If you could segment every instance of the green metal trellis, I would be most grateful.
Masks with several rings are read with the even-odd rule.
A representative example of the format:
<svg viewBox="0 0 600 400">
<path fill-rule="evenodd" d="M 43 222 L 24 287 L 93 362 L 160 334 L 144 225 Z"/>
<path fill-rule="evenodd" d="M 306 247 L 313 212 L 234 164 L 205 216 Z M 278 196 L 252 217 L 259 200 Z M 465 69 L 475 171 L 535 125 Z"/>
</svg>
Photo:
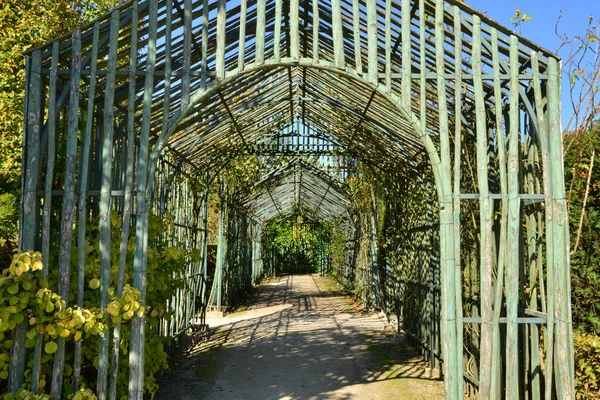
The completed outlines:
<svg viewBox="0 0 600 400">
<path fill-rule="evenodd" d="M 176 210 L 180 237 L 203 253 L 203 264 L 188 267 L 192 291 L 174 294 L 180 317 L 164 330 L 172 335 L 189 325 L 198 311 L 187 296 L 207 300 L 208 177 L 216 180 L 222 167 L 237 157 L 259 156 L 265 166 L 278 160 L 288 166 L 268 184 L 259 184 L 237 194 L 250 211 L 247 215 L 234 208 L 222 224 L 219 263 L 234 255 L 242 261 L 245 280 L 261 274 L 261 223 L 299 204 L 324 219 L 348 214 L 348 237 L 364 235 L 353 216 L 355 204 L 341 187 L 359 161 L 375 173 L 374 190 L 387 190 L 385 213 L 373 202 L 371 257 L 373 285 L 384 285 L 388 308 L 402 309 L 405 329 L 443 371 L 446 398 L 457 399 L 475 386 L 481 398 L 575 398 L 569 279 L 568 228 L 564 194 L 560 110 L 560 58 L 503 27 L 457 0 L 145 0 L 132 0 L 98 20 L 27 54 L 27 71 L 21 248 L 41 250 L 47 264 L 52 237 L 60 234 L 57 290 L 67 300 L 70 280 L 78 281 L 78 304 L 83 304 L 85 263 L 82 246 L 78 246 L 77 276 L 69 276 L 72 244 L 84 243 L 89 216 L 99 217 L 102 308 L 106 306 L 111 283 L 122 289 L 129 228 L 136 233 L 133 284 L 145 295 L 148 214 Z M 112 331 L 112 360 L 109 332 L 100 338 L 97 397 L 115 399 L 116 370 L 120 330 Z M 131 329 L 129 399 L 143 398 L 144 318 L 134 317 Z M 15 329 L 10 369 L 10 389 L 15 392 L 23 383 L 28 350 L 24 346 L 26 325 Z M 111 212 L 119 213 L 123 227 L 118 282 L 111 282 Z M 60 340 L 52 375 L 51 394 L 58 398 L 62 392 L 65 344 Z M 346 263 L 352 274 L 360 253 L 357 241 L 349 239 Z M 77 387 L 81 366 L 81 343 L 75 345 L 73 381 Z M 40 347 L 38 342 L 32 374 L 34 391 L 38 389 Z M 381 235 L 395 245 L 379 255 L 377 245 Z M 382 215 L 387 231 L 377 231 L 378 214 Z M 51 216 L 61 213 L 60 227 L 51 226 Z M 62 154 L 56 155 L 57 143 L 65 143 Z M 227 219 L 235 233 L 228 239 Z"/>
</svg>

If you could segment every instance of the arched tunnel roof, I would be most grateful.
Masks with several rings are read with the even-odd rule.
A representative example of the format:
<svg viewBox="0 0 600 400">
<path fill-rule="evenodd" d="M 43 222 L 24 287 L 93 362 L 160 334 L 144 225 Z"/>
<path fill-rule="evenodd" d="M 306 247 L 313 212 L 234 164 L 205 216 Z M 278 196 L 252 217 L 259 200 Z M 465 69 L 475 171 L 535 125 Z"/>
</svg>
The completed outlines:
<svg viewBox="0 0 600 400">
<path fill-rule="evenodd" d="M 240 204 L 250 210 L 257 220 L 263 222 L 278 216 L 285 216 L 295 213 L 306 215 L 316 220 L 330 220 L 334 218 L 349 218 L 349 210 L 352 204 L 347 189 L 340 179 L 335 179 L 333 175 L 323 171 L 318 165 L 311 164 L 301 159 L 297 158 L 283 166 L 270 171 L 256 182 L 241 190 L 234 197 L 240 197 Z"/>
<path fill-rule="evenodd" d="M 376 80 L 379 85 L 389 85 L 390 92 L 401 93 L 407 91 L 412 114 L 425 116 L 425 130 L 437 144 L 439 108 L 437 92 L 434 28 L 435 1 L 409 1 L 410 21 L 403 21 L 403 1 L 375 2 L 377 18 L 386 25 L 378 25 L 377 55 L 387 63 L 386 70 L 379 70 L 376 79 L 365 70 L 368 64 L 367 1 L 345 0 L 339 2 L 345 59 L 340 61 L 334 50 L 334 11 L 329 1 L 299 1 L 298 66 L 266 64 L 254 69 L 248 66 L 259 64 L 261 59 L 289 59 L 292 55 L 289 21 L 289 3 L 273 0 L 243 1 L 245 11 L 238 1 L 189 1 L 189 9 L 181 2 L 160 0 L 158 5 L 155 73 L 150 125 L 152 143 L 169 128 L 173 131 L 164 148 L 180 157 L 188 168 L 201 169 L 220 164 L 233 154 L 262 152 L 259 144 L 278 126 L 300 123 L 335 139 L 340 146 L 383 168 L 392 168 L 399 162 L 418 165 L 425 152 L 411 121 L 402 116 L 366 80 Z M 450 29 L 445 30 L 444 69 L 449 74 L 462 73 L 462 118 L 468 131 L 474 118 L 474 91 L 471 60 L 474 16 L 482 21 L 482 63 L 486 100 L 492 110 L 495 98 L 489 82 L 494 62 L 507 75 L 511 31 L 459 1 L 451 0 L 444 3 L 445 26 L 462 28 L 460 37 Z M 117 137 L 126 133 L 130 78 L 135 76 L 136 98 L 134 116 L 137 127 L 141 126 L 145 74 L 132 72 L 147 69 L 149 26 L 149 1 L 127 2 L 120 6 L 117 75 L 114 99 Z M 111 18 L 107 15 L 81 31 L 82 71 L 89 71 L 91 65 L 92 39 L 97 34 L 99 41 L 97 69 L 106 69 Z M 221 6 L 224 12 L 224 79 L 245 70 L 244 75 L 195 102 L 189 103 L 197 95 L 218 84 L 217 46 Z M 531 74 L 530 58 L 532 51 L 538 53 L 542 75 L 550 52 L 520 36 L 518 48 L 522 75 Z M 134 14 L 141 47 L 135 60 L 129 60 L 129 52 Z M 72 58 L 72 39 L 65 38 L 60 43 L 59 54 L 64 61 Z M 455 87 L 449 80 L 445 89 L 449 100 L 444 111 L 454 115 Z M 458 40 L 462 41 L 462 71 L 458 71 L 452 45 Z M 96 87 L 96 98 L 99 103 L 104 99 L 106 78 L 99 76 Z M 43 68 L 50 69 L 51 45 L 43 47 Z M 529 87 L 524 83 L 519 87 L 524 104 L 530 104 Z M 176 126 L 170 124 L 183 110 L 187 117 Z M 68 66 L 59 61 L 60 76 L 69 75 Z M 403 55 L 409 55 L 410 71 L 403 71 Z M 491 37 L 498 37 L 497 58 L 491 44 Z M 401 43 L 407 27 L 410 47 Z M 319 20 L 317 41 L 313 24 L 316 16 Z M 264 44 L 264 54 L 258 54 L 258 39 Z M 345 67 L 338 71 L 326 66 L 337 66 L 341 61 Z M 408 86 L 400 81 L 403 76 L 411 81 Z M 343 71 L 354 71 L 354 79 Z M 264 17 L 264 33 L 260 22 Z"/>
</svg>

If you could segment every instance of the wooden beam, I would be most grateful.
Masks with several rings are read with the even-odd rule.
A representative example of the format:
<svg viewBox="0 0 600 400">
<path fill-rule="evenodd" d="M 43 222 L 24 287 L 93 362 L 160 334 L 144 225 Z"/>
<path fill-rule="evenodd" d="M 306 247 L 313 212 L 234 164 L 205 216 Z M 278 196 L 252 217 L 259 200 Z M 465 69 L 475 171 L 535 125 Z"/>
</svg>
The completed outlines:
<svg viewBox="0 0 600 400">
<path fill-rule="evenodd" d="M 265 46 L 265 33 L 266 35 L 265 18 L 266 7 L 265 0 L 257 0 L 257 10 L 256 39 L 255 44 L 256 48 L 255 53 L 255 62 L 259 65 L 264 64 Z"/>
<path fill-rule="evenodd" d="M 377 8 L 377 0 L 366 0 L 367 14 L 368 58 L 368 81 L 374 85 L 378 85 L 378 66 L 379 62 L 378 58 L 377 15 L 376 6 Z"/>
<path fill-rule="evenodd" d="M 226 0 L 218 0 L 217 22 L 216 41 L 216 64 L 215 71 L 217 80 L 221 80 L 225 78 L 225 57 L 226 35 Z"/>
<path fill-rule="evenodd" d="M 190 82 L 191 76 L 190 76 L 192 53 L 192 11 L 192 0 L 184 0 L 183 21 L 184 19 L 183 28 L 183 59 L 181 91 L 182 100 L 181 103 L 181 108 L 185 109 L 189 103 L 190 93 Z"/>
<path fill-rule="evenodd" d="M 343 28 L 341 11 L 340 0 L 332 0 L 331 12 L 332 18 L 333 41 L 334 49 L 334 63 L 337 68 L 344 69 L 345 67 L 344 41 L 343 32 Z"/>
<path fill-rule="evenodd" d="M 136 211 L 137 215 L 136 222 L 136 236 L 133 266 L 133 286 L 141 292 L 141 303 L 145 306 L 146 296 L 146 263 L 145 252 L 147 247 L 148 235 L 147 229 L 149 208 L 149 198 L 147 193 L 150 167 L 148 163 L 152 100 L 154 85 L 154 75 L 156 55 L 157 25 L 157 11 L 158 6 L 156 2 L 151 2 L 149 14 L 149 32 L 145 83 L 141 130 L 140 128 L 136 182 L 137 180 Z M 145 317 L 134 316 L 131 325 L 129 360 L 130 369 L 129 382 L 129 399 L 136 400 L 142 400 L 144 389 L 144 325 Z"/>
<path fill-rule="evenodd" d="M 492 280 L 492 252 L 493 202 L 489 196 L 488 129 L 484 96 L 483 82 L 481 78 L 482 71 L 481 52 L 481 20 L 475 15 L 473 26 L 473 59 L 474 91 L 476 98 L 475 110 L 476 114 L 477 152 L 477 179 L 480 196 L 479 203 L 480 225 L 480 257 L 479 264 L 480 280 L 481 316 L 482 320 L 480 342 L 479 383 L 479 399 L 490 399 L 492 360 L 492 298 L 489 294 L 493 293 Z"/>
<path fill-rule="evenodd" d="M 111 271 L 112 267 L 111 248 L 111 208 L 112 200 L 110 194 L 112 186 L 113 146 L 113 138 L 115 126 L 114 108 L 115 75 L 119 33 L 119 12 L 114 12 L 111 17 L 111 35 L 109 47 L 107 83 L 106 82 L 103 122 L 103 135 L 101 159 L 101 190 L 99 218 L 100 258 L 100 307 L 105 309 L 109 301 L 108 289 L 111 285 Z M 100 335 L 100 343 L 97 388 L 97 395 L 100 400 L 106 399 L 107 393 L 109 339 L 110 333 L 106 332 Z"/>
<path fill-rule="evenodd" d="M 299 48 L 299 0 L 290 0 L 290 27 L 289 25 L 290 33 L 290 55 L 292 62 L 298 62 L 300 57 Z"/>
<path fill-rule="evenodd" d="M 510 84 L 510 109 L 509 116 L 510 122 L 508 156 L 508 209 L 509 213 L 508 222 L 506 293 L 507 324 L 506 344 L 506 398 L 515 399 L 519 398 L 520 387 L 519 364 L 519 346 L 517 322 L 519 301 L 520 233 L 521 218 L 520 213 L 520 200 L 517 195 L 519 191 L 519 165 L 520 129 L 519 106 L 519 83 L 517 75 L 513 75 Z M 516 36 L 511 36 L 511 49 L 510 66 L 512 73 L 518 71 L 518 40 Z"/>
</svg>

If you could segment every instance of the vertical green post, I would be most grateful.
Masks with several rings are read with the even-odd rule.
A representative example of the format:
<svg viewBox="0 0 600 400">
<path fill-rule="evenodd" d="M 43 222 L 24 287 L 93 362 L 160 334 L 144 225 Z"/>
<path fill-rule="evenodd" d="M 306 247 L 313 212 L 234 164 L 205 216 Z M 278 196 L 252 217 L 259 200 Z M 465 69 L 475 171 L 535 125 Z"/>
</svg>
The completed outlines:
<svg viewBox="0 0 600 400">
<path fill-rule="evenodd" d="M 255 44 L 256 48 L 255 55 L 255 62 L 259 65 L 264 64 L 265 48 L 265 35 L 266 29 L 265 22 L 266 0 L 257 0 L 257 7 L 256 36 L 256 40 Z"/>
<path fill-rule="evenodd" d="M 401 90 L 402 105 L 407 112 L 410 112 L 411 100 L 412 77 L 411 30 L 410 26 L 411 18 L 411 0 L 402 0 L 401 7 L 402 11 L 401 24 L 402 52 L 402 67 Z"/>
<path fill-rule="evenodd" d="M 549 296 L 555 295 L 555 340 L 553 344 L 557 367 L 556 386 L 558 397 L 564 399 L 575 399 L 574 382 L 574 365 L 572 329 L 571 320 L 569 253 L 568 220 L 566 205 L 564 182 L 563 149 L 562 140 L 560 102 L 560 68 L 556 59 L 548 58 L 548 84 L 547 88 L 549 135 L 549 153 L 551 158 L 552 194 L 552 213 L 553 217 L 552 224 L 553 233 L 555 289 Z"/>
<path fill-rule="evenodd" d="M 47 278 L 49 269 L 50 237 L 50 223 L 52 207 L 52 185 L 54 178 L 54 166 L 56 154 L 56 135 L 57 119 L 56 96 L 58 72 L 58 66 L 60 42 L 57 40 L 53 42 L 49 90 L 48 111 L 48 118 L 47 122 L 48 130 L 48 138 L 47 167 L 44 188 L 45 193 L 44 198 L 42 234 L 42 253 L 43 263 L 45 267 L 42 271 L 42 275 Z M 36 345 L 34 351 L 34 357 L 32 371 L 32 382 L 31 391 L 37 394 L 40 376 L 43 340 L 42 336 L 38 334 L 36 340 Z"/>
<path fill-rule="evenodd" d="M 313 7 L 312 11 L 313 15 L 313 44 L 312 42 L 313 62 L 315 64 L 319 62 L 319 22 L 320 24 L 319 17 L 319 7 L 318 0 L 313 0 L 312 3 Z"/>
<path fill-rule="evenodd" d="M 227 227 L 228 222 L 226 196 L 227 186 L 223 181 L 220 191 L 220 211 L 218 225 L 218 242 L 216 260 L 215 275 L 208 305 L 216 309 L 216 311 L 221 311 L 223 271 L 227 262 L 227 238 L 228 234 Z"/>
<path fill-rule="evenodd" d="M 461 208 L 461 166 L 462 144 L 462 123 L 463 103 L 462 99 L 463 81 L 462 77 L 463 71 L 463 51 L 461 9 L 457 6 L 453 6 L 454 33 L 455 76 L 454 95 L 455 99 L 454 132 L 454 185 L 453 189 L 454 199 L 453 205 L 454 239 L 455 275 L 456 309 L 456 316 L 458 323 L 462 326 L 463 313 L 462 304 L 462 285 L 461 230 L 460 218 Z M 458 387 L 457 391 L 460 395 L 464 393 L 464 381 L 462 375 L 464 362 L 463 359 L 463 329 L 457 329 L 457 352 L 458 372 L 457 383 Z"/>
<path fill-rule="evenodd" d="M 332 0 L 331 7 L 332 16 L 332 20 L 334 55 L 334 62 L 336 67 L 341 69 L 345 69 L 344 41 L 343 34 L 343 29 L 340 0 Z"/>
<path fill-rule="evenodd" d="M 77 247 L 78 260 L 77 305 L 83 308 L 85 284 L 85 270 L 86 252 L 85 247 L 86 233 L 86 229 L 82 229 L 86 224 L 88 212 L 87 205 L 87 195 L 90 161 L 90 153 L 92 133 L 94 122 L 95 98 L 96 88 L 98 51 L 99 47 L 98 43 L 99 39 L 100 23 L 96 21 L 93 27 L 90 69 L 90 77 L 89 84 L 85 131 L 81 153 L 79 172 L 78 217 Z M 82 349 L 82 340 L 75 342 L 73 377 L 73 390 L 79 388 L 79 384 L 81 373 Z"/>
<path fill-rule="evenodd" d="M 353 0 L 353 8 L 352 6 L 353 14 L 353 29 L 354 39 L 353 37 L 354 45 L 355 63 L 355 67 L 358 72 L 362 76 L 363 72 L 362 59 L 361 27 L 360 22 L 360 9 L 359 0 Z"/>
<path fill-rule="evenodd" d="M 43 213 L 42 236 L 42 254 L 44 266 L 43 274 L 47 277 L 48 273 L 50 246 L 50 218 L 52 199 L 52 185 L 54 177 L 54 166 L 56 154 L 56 138 L 57 116 L 56 98 L 58 71 L 59 53 L 60 41 L 57 40 L 53 42 L 49 90 L 47 129 L 48 140 L 47 161 L 47 167 L 44 188 L 44 202 Z"/>
<path fill-rule="evenodd" d="M 127 135 L 126 158 L 125 187 L 121 232 L 121 239 L 119 251 L 117 286 L 116 295 L 121 298 L 124 285 L 127 253 L 131 221 L 133 194 L 134 164 L 135 126 L 136 73 L 137 63 L 138 33 L 138 0 L 134 0 L 132 4 L 132 12 L 130 46 L 129 85 L 127 119 Z M 109 394 L 111 400 L 115 400 L 117 396 L 117 387 L 121 333 L 121 324 L 119 323 L 113 328 L 113 345 Z M 167 37 L 164 43 L 167 47 L 165 65 L 165 79 L 165 105 L 170 93 L 170 35 L 171 2 L 167 2 Z M 163 126 L 167 126 L 163 119 Z"/>
<path fill-rule="evenodd" d="M 205 90 L 207 85 L 208 73 L 208 31 L 209 19 L 208 0 L 203 0 L 202 13 L 202 25 L 201 38 L 202 42 L 201 47 L 201 89 Z M 242 34 L 242 30 L 246 28 L 242 25 L 240 28 L 240 35 Z M 245 4 L 245 0 L 242 0 L 242 4 Z M 242 53 L 241 51 L 243 58 L 243 50 Z M 242 47 L 242 44 L 239 45 Z"/>
<path fill-rule="evenodd" d="M 376 308 L 380 306 L 380 298 L 379 275 L 378 255 L 377 244 L 377 205 L 376 201 L 375 188 L 373 187 L 371 191 L 371 233 L 370 237 L 371 255 L 372 266 L 371 287 L 371 292 L 372 294 L 371 299 L 373 303 L 373 307 Z"/>
<path fill-rule="evenodd" d="M 500 73 L 500 60 L 498 48 L 498 33 L 496 29 L 492 29 L 491 33 L 494 86 L 494 105 L 496 138 L 499 170 L 500 192 L 502 196 L 499 247 L 497 260 L 497 280 L 494 289 L 493 327 L 492 340 L 493 344 L 492 355 L 492 363 L 490 389 L 490 395 L 494 398 L 500 398 L 502 391 L 502 373 L 500 330 L 499 322 L 501 311 L 503 307 L 503 293 L 506 258 L 508 214 L 508 191 L 505 140 L 504 114 L 502 100 L 502 90 Z"/>
<path fill-rule="evenodd" d="M 519 82 L 518 73 L 519 69 L 518 50 L 518 38 L 512 34 L 510 41 L 510 69 L 511 73 L 510 88 L 510 108 L 509 112 L 510 120 L 508 159 L 508 213 L 507 268 L 506 285 L 507 307 L 506 364 L 506 398 L 515 399 L 519 397 L 519 360 L 518 325 L 517 321 L 519 300 L 520 234 L 520 227 L 521 223 L 520 212 L 519 183 L 519 154 L 520 138 L 519 115 Z"/>
<path fill-rule="evenodd" d="M 26 93 L 27 104 L 26 108 L 24 144 L 25 150 L 23 157 L 26 163 L 25 170 L 22 206 L 20 247 L 25 250 L 33 250 L 38 232 L 37 225 L 38 205 L 36 193 L 40 160 L 39 154 L 40 150 L 41 111 L 44 107 L 42 75 L 42 57 L 41 50 L 35 50 L 27 61 L 27 69 L 28 77 Z M 25 366 L 27 361 L 25 344 L 27 325 L 27 321 L 23 322 L 17 325 L 13 338 L 13 344 L 11 348 L 11 356 L 9 368 L 8 391 L 14 393 L 23 385 Z"/>
<path fill-rule="evenodd" d="M 299 0 L 290 0 L 290 56 L 293 62 L 299 61 L 299 4 Z"/>
<path fill-rule="evenodd" d="M 217 19 L 216 39 L 215 72 L 217 81 L 225 78 L 225 58 L 226 36 L 226 8 L 227 0 L 218 0 Z"/>
<path fill-rule="evenodd" d="M 281 35 L 282 13 L 282 0 L 276 0 L 275 12 L 274 41 L 273 47 L 274 55 L 275 62 L 279 62 L 281 58 Z"/>
<path fill-rule="evenodd" d="M 72 36 L 72 68 L 73 74 L 71 78 L 68 124 L 65 164 L 65 177 L 59 252 L 58 262 L 59 266 L 58 283 L 58 293 L 64 301 L 68 304 L 70 278 L 72 236 L 75 205 L 75 183 L 79 112 L 80 90 L 81 56 L 81 32 L 77 29 Z M 50 394 L 55 398 L 60 398 L 62 393 L 64 362 L 65 339 L 61 337 L 57 339 L 58 348 L 54 356 L 54 361 Z"/>
<path fill-rule="evenodd" d="M 181 95 L 181 109 L 183 110 L 188 106 L 190 98 L 191 65 L 192 53 L 191 55 L 192 39 L 192 18 L 193 20 L 192 11 L 192 0 L 184 0 L 183 42 L 183 61 L 182 72 Z M 170 56 L 170 53 L 165 52 L 165 56 Z M 167 1 L 167 3 L 173 3 L 168 1 Z"/>
<path fill-rule="evenodd" d="M 436 0 L 435 17 L 436 66 L 437 82 L 437 94 L 439 113 L 440 147 L 441 170 L 439 183 L 440 187 L 440 229 L 442 304 L 442 327 L 444 370 L 444 387 L 447 398 L 458 399 L 463 397 L 463 393 L 458 393 L 459 387 L 458 381 L 462 375 L 462 368 L 457 359 L 456 347 L 463 344 L 457 342 L 457 329 L 462 329 L 462 321 L 456 321 L 456 300 L 460 295 L 455 289 L 454 231 L 453 220 L 453 202 L 451 194 L 451 170 L 449 136 L 446 91 L 444 41 L 444 0 Z"/>
<path fill-rule="evenodd" d="M 245 64 L 244 58 L 245 54 L 246 18 L 247 18 L 247 0 L 241 0 L 240 5 L 240 14 L 239 37 L 238 60 L 238 68 L 241 72 L 244 68 Z M 203 27 L 203 43 L 208 40 L 208 0 L 205 0 L 205 4 L 204 9 L 206 13 L 204 19 L 202 19 L 206 21 L 206 34 L 205 36 Z"/>
<path fill-rule="evenodd" d="M 100 278 L 101 283 L 100 290 L 100 307 L 105 310 L 109 301 L 108 290 L 111 285 L 111 271 L 112 267 L 111 246 L 111 216 L 112 204 L 111 191 L 112 187 L 113 141 L 115 123 L 114 112 L 114 99 L 118 45 L 120 14 L 119 10 L 115 10 L 111 16 L 109 52 L 108 57 L 103 121 L 102 164 L 99 222 Z M 99 400 L 105 400 L 108 374 L 109 342 L 110 331 L 100 334 L 97 388 L 96 392 Z"/>
<path fill-rule="evenodd" d="M 142 292 L 142 305 L 145 305 L 146 279 L 146 262 L 145 251 L 147 247 L 148 234 L 147 229 L 150 197 L 149 190 L 153 185 L 147 181 L 153 178 L 148 172 L 152 167 L 148 165 L 149 157 L 149 140 L 151 117 L 152 99 L 154 87 L 154 76 L 156 57 L 157 17 L 158 5 L 156 0 L 150 0 L 149 9 L 149 32 L 143 101 L 142 122 L 139 141 L 137 173 L 136 178 L 137 184 L 136 203 L 137 207 L 136 230 L 136 243 L 133 266 L 133 286 Z M 129 384 L 129 399 L 136 400 L 142 400 L 144 383 L 144 329 L 145 317 L 134 316 L 131 323 L 129 362 L 130 367 Z"/>
<path fill-rule="evenodd" d="M 545 108 L 546 100 L 543 96 L 538 55 L 534 53 L 531 58 L 533 78 L 534 97 L 539 129 L 538 135 L 540 142 L 542 159 L 543 179 L 543 186 L 545 201 L 545 214 L 546 270 L 546 274 L 540 273 L 540 284 L 544 283 L 545 276 L 548 295 L 545 302 L 542 296 L 542 310 L 547 313 L 547 322 L 544 337 L 544 345 L 546 358 L 544 363 L 545 367 L 544 375 L 545 399 L 551 400 L 554 386 L 554 350 L 553 345 L 554 337 L 554 251 L 552 229 L 553 214 L 552 199 L 553 188 L 551 182 L 551 172 L 548 136 L 548 121 Z"/>
<path fill-rule="evenodd" d="M 492 291 L 492 248 L 493 202 L 490 198 L 488 179 L 489 179 L 488 144 L 488 134 L 482 75 L 481 42 L 481 19 L 476 14 L 473 18 L 473 69 L 475 104 L 477 146 L 477 175 L 480 198 L 479 203 L 480 227 L 480 259 L 479 263 L 480 275 L 481 323 L 479 375 L 479 399 L 490 399 L 492 360 Z"/>
<path fill-rule="evenodd" d="M 368 39 L 367 43 L 368 55 L 368 81 L 374 85 L 378 85 L 378 66 L 379 62 L 378 57 L 378 43 L 377 20 L 377 0 L 366 0 L 367 16 L 367 33 Z"/>
</svg>

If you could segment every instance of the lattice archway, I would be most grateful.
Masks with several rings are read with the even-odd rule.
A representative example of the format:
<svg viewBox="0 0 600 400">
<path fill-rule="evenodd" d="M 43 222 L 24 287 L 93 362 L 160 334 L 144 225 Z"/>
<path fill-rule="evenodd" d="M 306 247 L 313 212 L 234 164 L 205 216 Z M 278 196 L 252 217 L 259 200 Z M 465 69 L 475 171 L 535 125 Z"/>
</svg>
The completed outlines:
<svg viewBox="0 0 600 400">
<path fill-rule="evenodd" d="M 134 285 L 145 293 L 145 252 L 148 217 L 161 182 L 156 169 L 160 158 L 167 152 L 187 167 L 189 153 L 206 166 L 218 160 L 191 150 L 190 143 L 211 146 L 211 137 L 238 137 L 243 142 L 234 114 L 246 106 L 256 112 L 256 107 L 239 98 L 253 91 L 273 97 L 289 85 L 289 97 L 275 97 L 277 105 L 293 105 L 289 121 L 331 130 L 347 148 L 362 151 L 367 159 L 377 154 L 379 142 L 365 134 L 344 138 L 335 128 L 344 107 L 365 106 L 354 126 L 368 125 L 366 132 L 385 132 L 395 155 L 414 170 L 414 154 L 420 153 L 433 171 L 439 206 L 441 344 L 446 398 L 461 398 L 464 378 L 476 385 L 482 398 L 515 397 L 525 391 L 530 398 L 573 398 L 573 356 L 570 311 L 567 220 L 564 193 L 560 115 L 560 60 L 553 54 L 520 37 L 460 2 L 439 0 L 332 0 L 182 1 L 129 1 L 103 18 L 27 55 L 26 125 L 25 129 L 21 248 L 40 248 L 48 262 L 53 196 L 62 196 L 58 290 L 66 298 L 74 225 L 85 226 L 89 209 L 86 202 L 93 198 L 100 221 L 100 247 L 110 240 L 109 216 L 118 198 L 124 228 L 132 226 L 132 211 L 135 207 Z M 461 230 L 462 205 L 476 200 L 479 220 L 475 267 L 479 297 L 468 311 L 463 304 L 466 266 L 461 256 L 466 233 Z M 133 318 L 130 357 L 130 398 L 142 398 L 144 318 Z M 11 389 L 21 385 L 26 353 L 23 343 L 24 332 L 17 329 L 11 364 Z M 464 334 L 467 326 L 478 326 L 477 371 L 465 373 Z M 108 372 L 108 337 L 101 338 L 98 395 L 105 397 Z M 110 252 L 101 254 L 102 307 L 106 307 L 110 275 Z M 64 138 L 64 180 L 58 188 L 54 171 L 57 139 Z M 57 351 L 52 394 L 61 393 L 64 346 Z M 476 174 L 467 177 L 463 173 L 466 155 L 475 157 Z M 273 123 L 274 112 L 266 110 L 262 125 Z M 321 90 L 328 85 L 340 89 L 338 95 Z M 294 102 L 302 103 L 303 115 L 293 112 Z M 260 123 L 249 126 L 260 136 Z M 306 95 L 307 90 L 318 94 L 315 100 Z M 224 123 L 233 124 L 234 132 L 228 132 Z"/>
</svg>

